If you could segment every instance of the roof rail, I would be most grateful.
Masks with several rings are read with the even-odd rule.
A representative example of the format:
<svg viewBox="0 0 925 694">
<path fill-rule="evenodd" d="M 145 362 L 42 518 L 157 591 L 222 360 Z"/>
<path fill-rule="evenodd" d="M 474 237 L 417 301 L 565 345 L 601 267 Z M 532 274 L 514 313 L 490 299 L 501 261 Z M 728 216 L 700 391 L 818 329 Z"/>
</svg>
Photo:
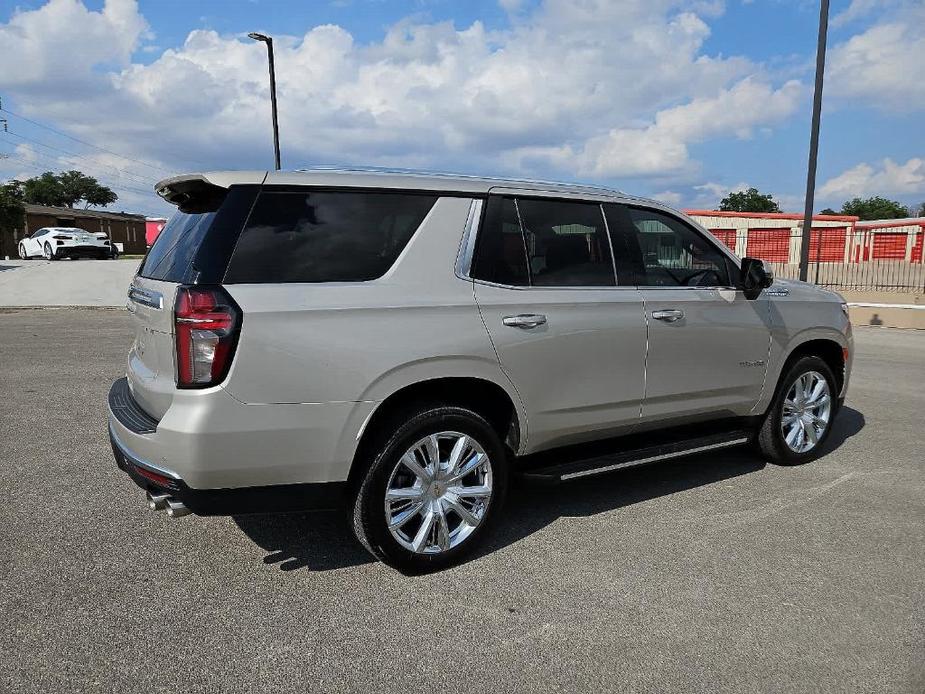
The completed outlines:
<svg viewBox="0 0 925 694">
<path fill-rule="evenodd" d="M 361 173 L 368 173 L 390 175 L 399 175 L 492 181 L 497 181 L 501 183 L 520 183 L 537 185 L 568 186 L 574 186 L 624 195 L 626 194 L 616 189 L 579 182 L 549 181 L 549 180 L 468 174 L 453 172 L 395 167 L 361 166 L 331 165 L 314 165 L 294 168 L 294 171 L 301 173 L 326 172 Z"/>
</svg>

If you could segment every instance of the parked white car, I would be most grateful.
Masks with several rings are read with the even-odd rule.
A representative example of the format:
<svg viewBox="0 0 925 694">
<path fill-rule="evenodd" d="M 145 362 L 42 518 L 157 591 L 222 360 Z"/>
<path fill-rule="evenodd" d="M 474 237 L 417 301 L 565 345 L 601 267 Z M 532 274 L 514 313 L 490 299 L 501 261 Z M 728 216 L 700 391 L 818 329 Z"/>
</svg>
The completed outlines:
<svg viewBox="0 0 925 694">
<path fill-rule="evenodd" d="M 46 227 L 38 230 L 28 237 L 22 239 L 19 243 L 18 251 L 21 259 L 28 259 L 42 257 L 48 260 L 55 260 L 66 257 L 74 258 L 83 257 L 106 259 L 114 257 L 112 246 L 108 239 L 101 239 L 96 235 L 79 228 L 59 227 Z"/>
</svg>

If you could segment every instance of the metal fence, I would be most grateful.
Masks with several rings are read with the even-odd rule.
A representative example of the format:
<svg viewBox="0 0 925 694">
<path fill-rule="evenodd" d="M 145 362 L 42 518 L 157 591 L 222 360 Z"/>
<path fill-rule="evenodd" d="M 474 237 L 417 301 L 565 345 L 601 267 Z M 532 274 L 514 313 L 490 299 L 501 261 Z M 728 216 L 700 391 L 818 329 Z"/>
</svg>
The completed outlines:
<svg viewBox="0 0 925 694">
<path fill-rule="evenodd" d="M 808 269 L 808 280 L 821 286 L 847 290 L 911 292 L 925 292 L 925 265 L 923 261 L 923 245 L 925 230 L 907 231 L 866 230 L 848 227 L 813 229 L 810 244 L 810 261 Z M 798 279 L 802 230 L 784 229 L 713 230 L 711 231 L 741 256 L 758 257 L 771 263 L 777 277 Z"/>
</svg>

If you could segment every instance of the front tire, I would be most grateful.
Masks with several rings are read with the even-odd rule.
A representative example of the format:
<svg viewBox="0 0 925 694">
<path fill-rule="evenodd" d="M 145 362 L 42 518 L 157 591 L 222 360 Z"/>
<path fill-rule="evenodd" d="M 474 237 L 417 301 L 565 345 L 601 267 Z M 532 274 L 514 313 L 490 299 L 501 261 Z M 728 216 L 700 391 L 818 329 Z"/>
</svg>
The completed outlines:
<svg viewBox="0 0 925 694">
<path fill-rule="evenodd" d="M 795 465 L 805 463 L 817 458 L 831 431 L 834 418 L 837 412 L 837 383 L 831 369 L 821 358 L 814 356 L 805 356 L 798 359 L 789 367 L 779 383 L 776 395 L 759 429 L 756 441 L 761 453 L 772 462 L 783 465 Z"/>
<path fill-rule="evenodd" d="M 464 407 L 436 405 L 422 408 L 385 427 L 359 463 L 367 465 L 354 499 L 353 510 L 353 527 L 358 540 L 378 559 L 405 573 L 422 573 L 442 569 L 454 564 L 478 546 L 498 518 L 507 490 L 508 473 L 505 449 L 497 433 L 481 415 Z"/>
<path fill-rule="evenodd" d="M 21 260 L 28 260 L 29 256 L 25 248 L 24 244 L 20 243 L 18 247 L 18 253 Z"/>
</svg>

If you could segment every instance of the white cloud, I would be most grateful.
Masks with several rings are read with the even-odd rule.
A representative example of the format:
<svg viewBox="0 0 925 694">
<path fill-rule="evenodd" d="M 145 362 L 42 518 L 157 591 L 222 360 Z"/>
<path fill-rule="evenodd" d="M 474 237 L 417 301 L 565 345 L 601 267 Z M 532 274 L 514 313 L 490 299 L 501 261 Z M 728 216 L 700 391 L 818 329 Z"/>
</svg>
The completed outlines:
<svg viewBox="0 0 925 694">
<path fill-rule="evenodd" d="M 835 46 L 828 53 L 826 94 L 843 101 L 866 107 L 898 111 L 910 111 L 925 109 L 925 83 L 922 79 L 922 67 L 925 63 L 925 34 L 921 31 L 925 21 L 925 6 L 920 1 L 889 15 L 887 19 Z M 867 5 L 856 0 L 845 13 L 850 12 L 855 5 Z"/>
<path fill-rule="evenodd" d="M 0 64 L 4 65 L 0 82 L 7 89 L 30 91 L 30 86 L 39 86 L 53 82 L 62 86 L 86 81 L 91 67 L 98 65 L 120 66 L 127 64 L 140 39 L 147 34 L 147 23 L 140 14 L 134 0 L 107 0 L 99 12 L 90 11 L 80 0 L 50 0 L 46 5 L 31 11 L 16 10 L 7 24 L 0 24 Z"/>
<path fill-rule="evenodd" d="M 710 30 L 704 19 L 722 12 L 722 2 L 698 0 L 546 0 L 539 7 L 511 13 L 511 28 L 494 32 L 478 21 L 467 27 L 407 20 L 391 26 L 382 41 L 359 45 L 345 29 L 331 25 L 314 27 L 301 36 L 275 36 L 283 160 L 286 166 L 316 163 L 362 163 L 574 177 L 691 176 L 699 169 L 690 146 L 717 138 L 742 137 L 782 122 L 794 112 L 805 93 L 799 82 L 776 83 L 762 68 L 741 57 L 712 56 L 703 52 Z M 193 30 L 181 46 L 163 51 L 152 63 L 131 63 L 131 56 L 149 50 L 150 33 L 133 0 L 107 0 L 101 11 L 90 11 L 79 0 L 52 0 L 37 10 L 16 12 L 0 29 L 0 86 L 28 115 L 63 124 L 74 135 L 173 169 L 189 169 L 188 158 L 216 168 L 265 166 L 271 152 L 265 50 L 247 38 Z M 509 9 L 518 3 L 502 0 Z"/>
<path fill-rule="evenodd" d="M 672 207 L 678 208 L 680 207 L 684 196 L 679 192 L 667 190 L 662 192 L 654 193 L 651 198 L 664 203 Z"/>
<path fill-rule="evenodd" d="M 827 200 L 880 195 L 885 196 L 906 196 L 925 193 L 925 158 L 911 158 L 903 164 L 898 164 L 888 157 L 875 166 L 865 163 L 861 163 L 826 181 L 819 188 L 820 197 Z"/>
</svg>

